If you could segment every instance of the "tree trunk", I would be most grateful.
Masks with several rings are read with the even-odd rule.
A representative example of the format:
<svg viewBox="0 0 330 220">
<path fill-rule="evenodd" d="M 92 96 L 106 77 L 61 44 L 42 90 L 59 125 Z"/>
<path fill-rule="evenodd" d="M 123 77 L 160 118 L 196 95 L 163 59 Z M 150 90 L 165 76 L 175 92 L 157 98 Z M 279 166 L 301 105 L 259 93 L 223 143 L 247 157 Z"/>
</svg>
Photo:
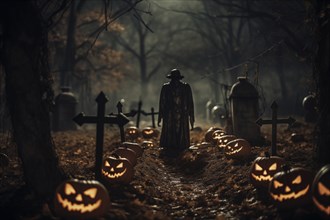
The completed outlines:
<svg viewBox="0 0 330 220">
<path fill-rule="evenodd" d="M 327 9 L 328 1 L 316 1 L 316 15 L 315 15 L 318 20 L 317 28 L 318 46 L 318 50 L 314 62 L 314 74 L 316 83 L 318 102 L 318 107 L 320 116 L 317 125 L 317 139 L 318 161 L 322 164 L 330 163 L 330 101 L 329 97 L 330 91 L 330 62 L 329 64 L 330 56 L 330 20 L 329 9 Z"/>
<path fill-rule="evenodd" d="M 13 134 L 14 140 L 17 144 L 18 154 L 22 162 L 24 177 L 27 184 L 41 199 L 45 199 L 52 195 L 55 188 L 61 180 L 63 175 L 58 165 L 58 159 L 55 152 L 50 131 L 49 105 L 49 93 L 50 89 L 47 51 L 47 33 L 39 16 L 39 13 L 29 1 L 7 1 L 1 4 L 2 12 L 1 19 L 3 26 L 3 42 L 2 61 L 4 66 L 6 77 L 6 92 L 13 129 Z"/>
<path fill-rule="evenodd" d="M 75 63 L 76 44 L 75 40 L 76 22 L 76 0 L 72 0 L 69 17 L 68 16 L 68 21 L 67 36 L 65 53 L 61 70 L 60 79 L 61 86 L 71 86 L 72 82 L 72 77 L 74 69 Z"/>
</svg>

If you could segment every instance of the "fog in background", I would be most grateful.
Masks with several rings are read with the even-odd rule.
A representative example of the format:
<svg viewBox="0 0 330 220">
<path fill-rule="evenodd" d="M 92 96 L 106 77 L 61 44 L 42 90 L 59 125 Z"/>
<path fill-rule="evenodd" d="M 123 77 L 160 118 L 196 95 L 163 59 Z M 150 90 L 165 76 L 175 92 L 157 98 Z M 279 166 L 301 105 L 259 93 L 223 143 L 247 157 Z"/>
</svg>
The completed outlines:
<svg viewBox="0 0 330 220">
<path fill-rule="evenodd" d="M 304 23 L 305 9 L 302 1 L 235 1 L 161 0 L 145 0 L 137 5 L 137 10 L 132 10 L 114 21 L 107 31 L 100 33 L 87 62 L 77 61 L 73 69 L 74 73 L 70 85 L 79 102 L 77 110 L 94 114 L 96 107 L 95 98 L 100 91 L 104 91 L 110 100 L 107 106 L 108 113 L 116 111 L 115 105 L 122 99 L 125 113 L 136 107 L 139 100 L 143 102 L 142 110 L 149 111 L 152 106 L 158 112 L 158 102 L 161 86 L 169 80 L 165 76 L 174 68 L 179 69 L 184 76 L 183 80 L 191 85 L 193 92 L 197 122 L 204 123 L 207 100 L 224 106 L 230 92 L 230 88 L 236 81 L 238 76 L 248 76 L 250 81 L 258 89 L 260 96 L 260 114 L 264 113 L 269 115 L 269 106 L 274 99 L 279 103 L 279 115 L 303 115 L 302 99 L 313 91 L 311 58 L 313 42 Z M 74 33 L 76 46 L 86 38 L 80 36 L 97 28 L 97 24 L 88 23 L 88 16 L 102 19 L 102 1 L 94 1 L 78 4 L 76 27 Z M 66 58 L 68 40 L 67 36 L 70 17 L 69 10 L 53 35 L 59 36 L 55 42 L 64 42 L 61 48 L 54 43 L 52 67 L 56 83 L 55 90 L 59 94 L 59 88 L 64 85 L 60 81 L 60 71 Z M 87 19 L 87 24 L 78 23 L 81 18 Z M 94 62 L 94 68 L 89 68 L 88 62 Z M 83 46 L 75 50 L 77 55 L 81 49 Z M 108 65 L 105 69 L 95 67 L 102 67 Z"/>
</svg>

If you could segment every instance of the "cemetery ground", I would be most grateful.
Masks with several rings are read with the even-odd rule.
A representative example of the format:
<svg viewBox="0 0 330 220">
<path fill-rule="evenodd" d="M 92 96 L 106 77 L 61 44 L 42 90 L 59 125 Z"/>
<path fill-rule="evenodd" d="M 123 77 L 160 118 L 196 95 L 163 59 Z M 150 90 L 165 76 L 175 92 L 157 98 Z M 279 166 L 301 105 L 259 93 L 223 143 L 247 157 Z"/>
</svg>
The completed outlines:
<svg viewBox="0 0 330 220">
<path fill-rule="evenodd" d="M 238 162 L 226 159 L 224 153 L 211 145 L 201 145 L 193 150 L 188 150 L 176 157 L 163 156 L 158 146 L 160 138 L 153 138 L 157 146 L 144 149 L 143 156 L 138 159 L 133 180 L 130 184 L 112 187 L 109 190 L 111 204 L 107 213 L 102 219 L 289 219 L 304 219 L 318 218 L 312 205 L 298 209 L 285 212 L 278 211 L 270 201 L 266 193 L 257 191 L 250 182 L 249 177 L 250 168 L 254 159 L 263 152 L 270 150 L 270 142 L 263 147 L 252 146 L 253 156 L 244 162 Z M 15 145 L 11 142 L 9 133 L 1 134 L 1 146 L 0 151 L 7 154 L 10 159 L 9 167 L 4 168 L 0 184 L 0 219 L 55 219 L 47 205 L 38 203 L 33 196 L 24 186 L 21 164 L 17 156 Z M 94 179 L 95 139 L 95 129 L 83 128 L 76 131 L 60 132 L 53 132 L 53 138 L 61 166 L 72 178 L 83 179 Z M 298 120 L 290 129 L 285 125 L 278 126 L 277 147 L 278 155 L 284 158 L 289 165 L 303 167 L 315 171 L 319 168 L 314 159 L 315 152 L 314 145 L 314 126 Z M 104 156 L 109 156 L 114 148 L 120 145 L 120 135 L 116 126 L 112 127 L 107 126 L 105 130 L 104 145 Z M 202 127 L 191 132 L 191 145 L 195 145 L 204 141 L 205 132 L 210 127 Z M 262 133 L 269 141 L 271 132 L 270 126 L 263 126 Z M 141 143 L 144 139 L 140 137 L 135 141 Z M 293 133 L 299 135 L 292 138 Z"/>
</svg>

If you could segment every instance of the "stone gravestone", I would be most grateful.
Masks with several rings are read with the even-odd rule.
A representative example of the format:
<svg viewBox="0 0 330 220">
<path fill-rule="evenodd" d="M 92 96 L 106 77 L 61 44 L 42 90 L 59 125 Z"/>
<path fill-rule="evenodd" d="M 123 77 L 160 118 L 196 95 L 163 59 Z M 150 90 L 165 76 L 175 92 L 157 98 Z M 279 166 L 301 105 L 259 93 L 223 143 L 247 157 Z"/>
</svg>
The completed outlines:
<svg viewBox="0 0 330 220">
<path fill-rule="evenodd" d="M 61 89 L 61 93 L 55 97 L 55 106 L 53 114 L 52 122 L 53 130 L 56 131 L 76 130 L 77 128 L 75 124 L 72 120 L 72 119 L 76 114 L 76 107 L 78 102 L 74 94 L 71 92 L 69 87 L 62 87 Z"/>
<path fill-rule="evenodd" d="M 259 101 L 258 103 L 259 96 L 258 92 L 254 86 L 248 81 L 247 77 L 238 77 L 238 81 L 232 87 L 230 93 L 231 116 L 232 118 L 233 134 L 239 138 L 243 138 L 249 141 L 250 143 L 258 145 L 264 143 L 260 132 L 260 128 L 255 122 L 259 116 Z"/>
</svg>

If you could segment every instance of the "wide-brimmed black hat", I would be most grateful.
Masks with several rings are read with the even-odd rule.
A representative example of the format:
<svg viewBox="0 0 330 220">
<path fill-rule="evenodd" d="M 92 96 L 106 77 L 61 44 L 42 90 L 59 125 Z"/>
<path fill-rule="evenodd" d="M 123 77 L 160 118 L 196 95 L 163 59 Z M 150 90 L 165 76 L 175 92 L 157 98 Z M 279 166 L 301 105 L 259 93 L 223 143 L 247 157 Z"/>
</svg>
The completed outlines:
<svg viewBox="0 0 330 220">
<path fill-rule="evenodd" d="M 172 70 L 171 71 L 166 77 L 172 79 L 180 79 L 184 78 L 184 75 L 183 77 L 178 69 L 174 69 Z"/>
</svg>

